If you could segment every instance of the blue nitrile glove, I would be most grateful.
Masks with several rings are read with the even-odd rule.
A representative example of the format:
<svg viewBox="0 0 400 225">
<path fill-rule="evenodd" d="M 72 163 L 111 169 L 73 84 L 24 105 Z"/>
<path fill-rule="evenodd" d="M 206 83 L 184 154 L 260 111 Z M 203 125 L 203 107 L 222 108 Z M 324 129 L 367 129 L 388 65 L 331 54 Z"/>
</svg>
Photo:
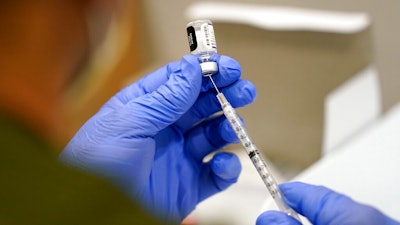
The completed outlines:
<svg viewBox="0 0 400 225">
<path fill-rule="evenodd" d="M 346 196 L 335 192 L 322 186 L 316 186 L 298 182 L 291 183 L 286 183 L 279 185 L 289 206 L 299 213 L 303 215 L 314 225 L 400 225 L 399 223 L 388 217 L 376 209 L 372 207 L 358 203 Z M 301 224 L 291 217 L 281 212 L 275 211 L 267 211 L 260 215 L 257 220 L 257 225 L 298 225 Z"/>
<path fill-rule="evenodd" d="M 224 115 L 209 117 L 221 109 L 209 79 L 201 76 L 201 71 L 197 57 L 188 54 L 177 62 L 170 63 L 120 91 L 103 106 L 98 113 L 86 122 L 73 138 L 60 155 L 62 161 L 79 168 L 105 177 L 120 187 L 132 197 L 141 201 L 148 209 L 167 219 L 181 220 L 191 212 L 199 202 L 212 195 L 225 189 L 237 181 L 241 168 L 238 158 L 230 153 L 218 153 L 208 162 L 203 162 L 203 158 L 210 153 L 237 140 Z M 215 82 L 235 108 L 250 104 L 255 99 L 256 89 L 251 82 L 240 79 L 241 71 L 240 65 L 230 57 L 215 55 L 220 71 L 214 76 Z"/>
</svg>

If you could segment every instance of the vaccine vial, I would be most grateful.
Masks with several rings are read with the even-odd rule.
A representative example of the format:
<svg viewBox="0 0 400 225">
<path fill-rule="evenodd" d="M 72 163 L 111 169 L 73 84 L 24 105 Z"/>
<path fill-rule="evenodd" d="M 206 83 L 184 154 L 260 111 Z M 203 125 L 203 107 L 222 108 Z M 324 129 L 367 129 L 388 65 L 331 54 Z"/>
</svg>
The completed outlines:
<svg viewBox="0 0 400 225">
<path fill-rule="evenodd" d="M 217 53 L 217 48 L 213 26 L 212 22 L 209 20 L 197 20 L 191 22 L 187 24 L 187 32 L 189 45 L 191 54 L 198 56 L 203 76 L 211 76 L 218 72 L 218 66 L 216 62 L 212 61 L 212 54 Z"/>
</svg>

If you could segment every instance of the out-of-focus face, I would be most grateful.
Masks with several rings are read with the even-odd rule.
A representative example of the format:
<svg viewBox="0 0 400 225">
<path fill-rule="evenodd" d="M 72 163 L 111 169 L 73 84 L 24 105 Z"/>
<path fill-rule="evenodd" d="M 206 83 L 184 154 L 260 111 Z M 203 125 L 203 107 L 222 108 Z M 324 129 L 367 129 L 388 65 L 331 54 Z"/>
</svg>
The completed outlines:
<svg viewBox="0 0 400 225">
<path fill-rule="evenodd" d="M 116 17 L 119 0 L 74 0 L 72 1 L 82 9 L 77 11 L 79 14 L 75 17 L 77 25 L 75 27 L 78 32 L 78 36 L 76 37 L 79 43 L 75 43 L 74 47 L 82 51 L 76 56 L 80 56 L 77 61 L 73 72 L 68 80 L 67 84 L 71 84 L 76 80 L 76 76 L 81 74 L 82 69 L 84 69 L 96 50 L 104 40 L 109 28 L 111 22 Z"/>
<path fill-rule="evenodd" d="M 0 100 L 1 110 L 14 115 L 51 141 L 61 139 L 63 135 L 60 128 L 65 126 L 62 123 L 64 115 L 64 105 L 69 91 L 77 77 L 89 61 L 94 49 L 98 46 L 107 33 L 109 24 L 117 10 L 118 0 L 0 0 L 0 67 L 2 71 L 0 78 Z"/>
<path fill-rule="evenodd" d="M 118 12 L 117 11 L 119 1 L 115 0 L 94 0 L 90 6 L 86 13 L 86 20 L 88 29 L 89 41 L 90 46 L 92 50 L 97 48 L 103 40 L 108 30 L 109 26 L 111 22 L 116 16 Z"/>
</svg>

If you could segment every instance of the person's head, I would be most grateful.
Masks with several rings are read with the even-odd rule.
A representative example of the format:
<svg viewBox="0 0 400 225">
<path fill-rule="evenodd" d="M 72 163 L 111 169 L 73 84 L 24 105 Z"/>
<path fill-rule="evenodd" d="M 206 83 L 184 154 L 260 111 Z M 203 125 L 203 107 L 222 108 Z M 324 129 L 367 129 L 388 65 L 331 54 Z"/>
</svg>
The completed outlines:
<svg viewBox="0 0 400 225">
<path fill-rule="evenodd" d="M 115 10 L 118 0 L 5 0 L 0 2 L 0 66 L 2 74 L 0 78 L 0 113 L 5 113 L 14 116 L 35 129 L 43 135 L 54 135 L 60 115 L 58 109 L 63 93 L 71 82 L 88 60 L 93 47 L 107 31 L 107 24 Z"/>
</svg>

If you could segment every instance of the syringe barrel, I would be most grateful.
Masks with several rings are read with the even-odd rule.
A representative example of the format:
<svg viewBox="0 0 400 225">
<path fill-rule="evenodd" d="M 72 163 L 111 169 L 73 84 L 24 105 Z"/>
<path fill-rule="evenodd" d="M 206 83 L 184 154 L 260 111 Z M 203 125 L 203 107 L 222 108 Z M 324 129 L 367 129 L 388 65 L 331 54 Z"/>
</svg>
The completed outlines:
<svg viewBox="0 0 400 225">
<path fill-rule="evenodd" d="M 246 130 L 235 110 L 226 99 L 223 93 L 218 93 L 217 97 L 221 105 L 223 112 L 243 147 L 246 152 L 251 160 L 269 191 L 271 195 L 274 199 L 281 196 L 278 188 L 277 183 L 273 177 L 265 161 L 261 155 L 258 149 L 251 139 Z"/>
<path fill-rule="evenodd" d="M 230 124 L 235 133 L 251 160 L 256 169 L 263 181 L 276 204 L 279 209 L 289 215 L 301 222 L 301 221 L 296 212 L 287 205 L 284 200 L 281 192 L 276 181 L 272 175 L 269 168 L 267 164 L 260 153 L 258 149 L 251 139 L 247 132 L 236 111 L 226 99 L 223 93 L 218 93 L 217 98 L 222 108 L 223 112 Z"/>
<path fill-rule="evenodd" d="M 223 93 L 218 93 L 217 95 L 217 99 L 218 99 L 224 114 L 228 120 L 231 126 L 239 140 L 248 154 L 251 154 L 254 149 L 254 144 L 247 133 L 241 120 L 234 109 L 227 100 Z"/>
</svg>

